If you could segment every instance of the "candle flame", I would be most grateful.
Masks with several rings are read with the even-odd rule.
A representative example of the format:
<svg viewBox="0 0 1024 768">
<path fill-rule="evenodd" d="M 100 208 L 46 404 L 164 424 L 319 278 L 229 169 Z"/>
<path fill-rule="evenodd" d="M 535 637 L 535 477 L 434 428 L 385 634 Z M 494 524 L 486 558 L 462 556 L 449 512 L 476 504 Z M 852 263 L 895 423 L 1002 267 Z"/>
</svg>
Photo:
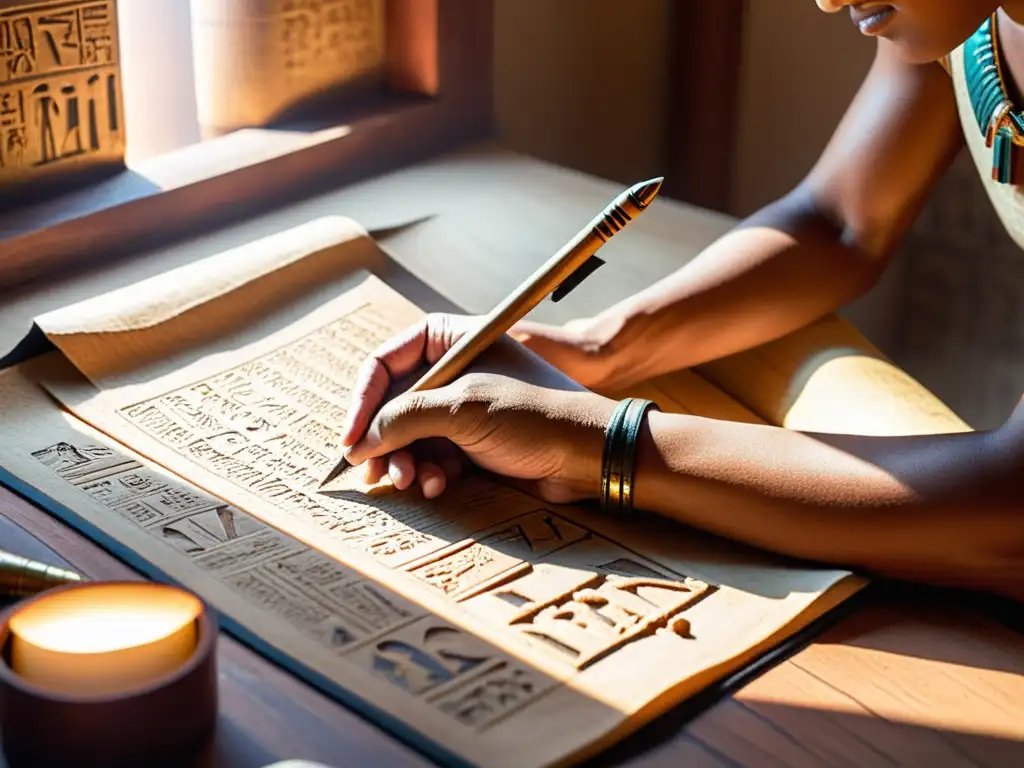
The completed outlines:
<svg viewBox="0 0 1024 768">
<path fill-rule="evenodd" d="M 190 593 L 156 584 L 92 584 L 44 597 L 31 603 L 11 617 L 12 649 L 12 666 L 16 672 L 46 688 L 77 693 L 103 692 L 110 693 L 142 686 L 171 672 L 186 661 L 196 647 L 195 623 L 202 611 L 202 603 Z"/>
<path fill-rule="evenodd" d="M 150 643 L 172 634 L 196 619 L 201 611 L 201 605 L 195 597 L 177 590 L 152 590 L 133 585 L 96 585 L 89 589 L 67 591 L 36 602 L 14 616 L 10 623 L 11 631 L 20 638 L 42 648 L 63 653 L 103 653 Z"/>
</svg>

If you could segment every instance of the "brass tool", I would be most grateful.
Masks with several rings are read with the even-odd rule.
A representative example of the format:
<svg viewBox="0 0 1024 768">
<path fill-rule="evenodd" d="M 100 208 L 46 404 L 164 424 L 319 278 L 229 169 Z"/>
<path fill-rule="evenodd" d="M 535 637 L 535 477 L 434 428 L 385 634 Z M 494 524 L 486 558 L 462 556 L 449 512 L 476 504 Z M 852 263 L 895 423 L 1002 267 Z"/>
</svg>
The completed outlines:
<svg viewBox="0 0 1024 768">
<path fill-rule="evenodd" d="M 18 599 L 31 596 L 51 588 L 82 580 L 81 576 L 75 572 L 0 550 L 0 600 Z"/>
</svg>

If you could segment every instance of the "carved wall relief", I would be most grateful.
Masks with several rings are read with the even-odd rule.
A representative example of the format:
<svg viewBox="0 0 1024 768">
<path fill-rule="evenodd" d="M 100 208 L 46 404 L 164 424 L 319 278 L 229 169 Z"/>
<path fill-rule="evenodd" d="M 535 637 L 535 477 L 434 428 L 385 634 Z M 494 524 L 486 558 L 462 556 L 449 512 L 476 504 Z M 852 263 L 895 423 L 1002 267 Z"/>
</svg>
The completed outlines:
<svg viewBox="0 0 1024 768">
<path fill-rule="evenodd" d="M 364 82 L 374 86 L 383 75 L 385 56 L 385 0 L 192 0 L 193 38 L 199 120 L 208 136 L 242 127 L 263 125 L 310 96 L 342 85 Z"/>
<path fill-rule="evenodd" d="M 94 0 L 90 2 L 14 2 L 0 0 L 0 185 L 53 177 L 72 170 L 123 163 L 125 144 L 119 62 L 116 0 Z"/>
</svg>

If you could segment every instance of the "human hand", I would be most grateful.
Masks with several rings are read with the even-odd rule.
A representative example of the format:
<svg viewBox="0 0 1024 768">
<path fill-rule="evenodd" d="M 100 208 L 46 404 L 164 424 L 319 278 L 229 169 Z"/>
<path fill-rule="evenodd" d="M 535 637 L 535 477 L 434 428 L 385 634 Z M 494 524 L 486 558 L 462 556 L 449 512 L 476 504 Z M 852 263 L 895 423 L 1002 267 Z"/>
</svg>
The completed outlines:
<svg viewBox="0 0 1024 768">
<path fill-rule="evenodd" d="M 346 452 L 352 466 L 366 465 L 366 481 L 376 483 L 387 473 L 396 487 L 403 490 L 417 483 L 427 498 L 437 497 L 461 471 L 461 460 L 445 448 L 453 447 L 480 468 L 502 476 L 550 503 L 567 503 L 596 497 L 600 484 L 605 427 L 615 407 L 614 401 L 586 391 L 563 391 L 534 385 L 496 374 L 470 373 L 439 389 L 402 394 L 385 404 L 371 420 L 365 434 Z"/>
<path fill-rule="evenodd" d="M 481 317 L 438 313 L 430 314 L 382 344 L 368 356 L 362 365 L 353 389 L 346 423 L 341 436 L 342 445 L 347 448 L 362 436 L 371 419 L 394 387 L 441 359 L 445 353 L 467 333 L 471 332 L 484 321 Z M 511 371 L 518 378 L 547 386 L 558 387 L 579 386 L 574 382 L 561 378 L 556 370 L 546 365 L 537 357 L 524 353 L 516 359 L 503 359 L 499 372 L 507 374 Z M 483 359 L 488 358 L 493 362 L 500 349 L 514 343 L 511 338 L 501 340 L 477 360 L 471 368 L 479 368 Z M 521 347 L 513 351 L 523 352 Z"/>
<path fill-rule="evenodd" d="M 364 436 L 374 416 L 398 384 L 440 359 L 462 336 L 479 325 L 482 318 L 447 314 L 432 314 L 385 342 L 364 361 L 353 392 L 345 426 L 341 437 L 344 448 L 350 448 Z M 450 440 L 436 439 L 401 448 L 392 455 L 376 454 L 365 459 L 365 477 L 374 484 L 387 474 L 398 488 L 403 489 L 418 481 L 425 494 L 435 496 L 442 491 L 448 481 L 459 474 L 466 457 Z M 501 348 L 522 353 L 518 358 L 506 356 L 498 370 L 503 374 L 515 369 L 516 379 L 527 381 L 547 389 L 581 389 L 576 383 L 559 377 L 557 372 L 507 339 L 499 342 L 481 358 L 490 357 L 492 362 L 500 357 Z"/>
<path fill-rule="evenodd" d="M 527 348 L 580 384 L 591 389 L 609 386 L 614 382 L 615 373 L 610 342 L 622 325 L 612 318 L 598 318 L 577 319 L 560 326 L 523 320 L 511 329 L 510 334 Z"/>
</svg>

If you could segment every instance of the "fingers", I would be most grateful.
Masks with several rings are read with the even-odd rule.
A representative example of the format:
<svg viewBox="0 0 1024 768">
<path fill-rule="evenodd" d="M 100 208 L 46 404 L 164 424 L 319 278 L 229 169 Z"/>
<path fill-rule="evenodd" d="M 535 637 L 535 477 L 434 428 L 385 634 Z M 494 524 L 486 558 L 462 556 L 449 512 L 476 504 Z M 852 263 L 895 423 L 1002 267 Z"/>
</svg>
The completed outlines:
<svg viewBox="0 0 1024 768">
<path fill-rule="evenodd" d="M 367 484 L 372 485 L 378 484 L 388 471 L 388 462 L 386 457 L 375 457 L 364 462 L 364 480 Z"/>
<path fill-rule="evenodd" d="M 413 453 L 416 463 L 416 481 L 425 498 L 431 499 L 440 496 L 450 483 L 458 479 L 461 475 L 467 462 L 465 457 L 451 442 L 440 440 L 428 440 L 416 444 L 413 448 Z"/>
<path fill-rule="evenodd" d="M 545 340 L 562 344 L 572 344 L 577 340 L 578 332 L 574 321 L 563 326 L 552 325 L 526 320 L 521 320 L 510 329 L 509 334 L 521 342 L 529 340 Z"/>
<path fill-rule="evenodd" d="M 384 405 L 370 423 L 364 434 L 346 453 L 347 460 L 355 466 L 373 458 L 385 456 L 404 449 L 421 440 L 452 437 L 455 421 L 451 418 L 450 405 L 451 396 L 448 387 L 437 390 L 403 394 Z M 395 469 L 401 478 L 406 478 L 404 467 L 400 464 Z M 389 467 L 389 475 L 393 467 Z"/>
<path fill-rule="evenodd" d="M 362 435 L 374 413 L 386 396 L 391 380 L 386 364 L 378 358 L 372 356 L 363 363 L 352 391 L 351 399 L 345 422 L 341 432 L 341 440 L 343 447 L 349 447 Z"/>
<path fill-rule="evenodd" d="M 424 497 L 429 499 L 438 497 L 445 490 L 447 483 L 447 479 L 443 469 L 432 462 L 423 462 L 418 466 L 417 477 L 421 491 Z"/>
<path fill-rule="evenodd" d="M 450 482 L 458 479 L 468 464 L 468 459 L 455 445 L 446 440 L 429 440 L 419 442 L 413 446 L 413 452 L 417 462 L 418 480 L 424 470 L 428 470 L 428 475 L 432 474 L 435 468 L 441 472 L 442 480 Z"/>
<path fill-rule="evenodd" d="M 591 345 L 587 340 L 588 321 L 577 320 L 562 326 L 555 326 L 529 321 L 520 321 L 510 330 L 510 334 L 528 349 L 559 368 L 563 368 L 563 364 L 578 360 L 585 355 Z"/>
<path fill-rule="evenodd" d="M 427 337 L 427 320 L 425 319 L 385 342 L 371 353 L 361 366 L 352 393 L 346 423 L 342 431 L 342 444 L 347 447 L 352 445 L 364 432 L 374 414 L 384 400 L 392 382 L 415 369 L 422 359 Z"/>
<path fill-rule="evenodd" d="M 405 490 L 412 486 L 416 479 L 417 471 L 416 463 L 411 452 L 406 450 L 400 450 L 395 452 L 388 457 L 388 473 L 395 487 L 399 490 Z"/>
<path fill-rule="evenodd" d="M 426 499 L 435 498 L 443 493 L 449 482 L 456 480 L 462 473 L 465 460 L 459 451 L 450 442 L 438 440 L 434 441 L 423 441 L 415 445 L 411 451 L 403 450 L 389 456 L 369 458 L 364 464 L 364 481 L 370 485 L 376 485 L 387 475 L 396 489 L 406 490 L 416 483 Z"/>
<path fill-rule="evenodd" d="M 425 365 L 434 364 L 463 335 L 470 324 L 471 318 L 441 314 L 432 314 L 401 332 L 378 347 L 362 364 L 353 389 L 346 423 L 342 431 L 342 442 L 345 447 L 353 445 L 364 433 L 375 413 L 384 401 L 391 385 Z"/>
</svg>

